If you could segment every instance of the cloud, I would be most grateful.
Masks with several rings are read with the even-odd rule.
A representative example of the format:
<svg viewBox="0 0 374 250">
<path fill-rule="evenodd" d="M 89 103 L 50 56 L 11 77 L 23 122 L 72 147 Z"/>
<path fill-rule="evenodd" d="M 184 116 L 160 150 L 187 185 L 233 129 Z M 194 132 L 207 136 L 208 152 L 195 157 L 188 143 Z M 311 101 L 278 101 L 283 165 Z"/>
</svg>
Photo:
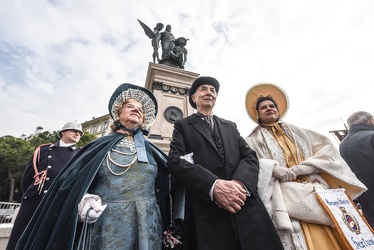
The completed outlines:
<svg viewBox="0 0 374 250">
<path fill-rule="evenodd" d="M 371 34 L 374 24 L 373 16 L 374 4 L 369 0 L 356 2 L 346 1 L 318 1 L 309 2 L 293 0 L 281 1 L 206 1 L 184 4 L 177 1 L 68 1 L 15 1 L 7 0 L 1 2 L 0 45 L 0 135 L 19 135 L 33 133 L 37 126 L 42 126 L 46 130 L 59 130 L 64 123 L 71 120 L 82 122 L 107 113 L 107 102 L 115 88 L 123 82 L 130 82 L 143 87 L 152 53 L 151 41 L 144 33 L 136 19 L 141 20 L 152 28 L 158 22 L 171 25 L 173 34 L 177 37 L 183 36 L 189 39 L 187 46 L 188 54 L 186 70 L 215 77 L 222 83 L 215 112 L 219 116 L 235 121 L 243 136 L 248 135 L 255 125 L 246 115 L 244 99 L 246 91 L 253 85 L 260 82 L 272 82 L 284 88 L 289 95 L 291 106 L 285 120 L 330 136 L 329 131 L 344 128 L 343 122 L 353 111 L 362 110 L 371 111 L 373 76 L 374 39 Z"/>
</svg>

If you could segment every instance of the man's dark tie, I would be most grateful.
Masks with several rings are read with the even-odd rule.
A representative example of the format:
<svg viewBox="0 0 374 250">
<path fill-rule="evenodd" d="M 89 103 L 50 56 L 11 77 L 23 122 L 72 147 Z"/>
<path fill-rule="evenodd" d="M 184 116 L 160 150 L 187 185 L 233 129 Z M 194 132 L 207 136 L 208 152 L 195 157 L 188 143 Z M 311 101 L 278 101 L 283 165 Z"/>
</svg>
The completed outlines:
<svg viewBox="0 0 374 250">
<path fill-rule="evenodd" d="M 212 130 L 214 129 L 214 125 L 213 114 L 209 115 L 205 115 L 201 113 L 198 112 L 197 114 L 198 116 L 199 117 L 205 121 L 212 129 Z"/>
</svg>

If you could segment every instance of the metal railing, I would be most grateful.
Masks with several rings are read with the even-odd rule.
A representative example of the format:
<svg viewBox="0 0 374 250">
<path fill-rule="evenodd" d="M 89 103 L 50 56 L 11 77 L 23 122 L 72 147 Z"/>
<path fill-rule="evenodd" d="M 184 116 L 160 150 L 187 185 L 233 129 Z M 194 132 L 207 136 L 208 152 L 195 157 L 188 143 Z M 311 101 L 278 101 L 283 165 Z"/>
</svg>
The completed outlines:
<svg viewBox="0 0 374 250">
<path fill-rule="evenodd" d="M 21 204 L 19 203 L 1 202 L 0 203 L 0 224 L 7 223 L 13 223 L 18 212 L 18 208 L 19 208 Z"/>
</svg>

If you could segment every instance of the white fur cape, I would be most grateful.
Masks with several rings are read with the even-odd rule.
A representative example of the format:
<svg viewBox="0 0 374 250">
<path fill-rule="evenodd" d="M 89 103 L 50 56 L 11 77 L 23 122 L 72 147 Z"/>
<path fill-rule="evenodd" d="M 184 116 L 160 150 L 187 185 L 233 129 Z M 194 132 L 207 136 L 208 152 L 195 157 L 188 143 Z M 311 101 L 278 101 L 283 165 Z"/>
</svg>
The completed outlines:
<svg viewBox="0 0 374 250">
<path fill-rule="evenodd" d="M 310 222 L 328 225 L 333 225 L 327 214 L 317 200 L 313 191 L 313 187 L 325 189 L 330 188 L 344 188 L 353 200 L 365 191 L 366 187 L 356 177 L 334 147 L 331 141 L 326 137 L 313 131 L 299 128 L 293 125 L 281 122 L 280 125 L 282 129 L 298 146 L 304 156 L 304 160 L 299 162 L 300 164 L 313 166 L 318 169 L 321 174 L 313 174 L 308 176 L 312 183 L 281 182 L 272 176 L 272 171 L 275 165 L 286 167 L 286 164 L 282 150 L 269 130 L 258 125 L 251 134 L 245 139 L 249 146 L 256 152 L 260 162 L 260 167 L 258 185 L 258 192 L 266 207 L 271 217 L 284 245 L 292 245 L 298 249 L 306 248 L 305 241 L 300 226 L 299 219 Z"/>
</svg>

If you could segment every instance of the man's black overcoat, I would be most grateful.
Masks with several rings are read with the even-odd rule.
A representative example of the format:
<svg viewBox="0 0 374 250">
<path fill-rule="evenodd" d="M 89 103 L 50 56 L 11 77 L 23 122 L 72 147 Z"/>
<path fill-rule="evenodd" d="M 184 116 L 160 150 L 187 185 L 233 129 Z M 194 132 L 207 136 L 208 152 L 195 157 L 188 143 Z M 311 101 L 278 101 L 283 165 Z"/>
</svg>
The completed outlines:
<svg viewBox="0 0 374 250">
<path fill-rule="evenodd" d="M 344 159 L 360 181 L 364 183 L 368 190 L 363 193 L 358 199 L 362 205 L 363 212 L 370 225 L 374 228 L 374 184 L 373 180 L 374 174 L 374 126 L 362 124 L 351 125 L 347 137 L 343 140 L 339 146 L 340 153 L 343 159 Z"/>
<path fill-rule="evenodd" d="M 169 171 L 178 183 L 186 187 L 185 204 L 185 214 L 183 226 L 183 249 L 205 250 L 210 249 L 218 250 L 234 249 L 283 249 L 275 229 L 266 209 L 257 194 L 257 185 L 259 169 L 258 160 L 254 151 L 249 148 L 244 140 L 240 135 L 234 123 L 214 116 L 215 125 L 219 131 L 221 139 L 217 138 L 213 139 L 205 123 L 194 113 L 192 116 L 175 121 L 174 130 L 168 160 Z M 234 214 L 219 208 L 210 198 L 209 193 L 213 184 L 217 179 L 238 180 L 244 184 L 251 194 L 240 211 Z M 193 165 L 180 157 L 193 152 Z M 219 154 L 221 148 L 223 147 L 223 154 Z M 235 240 L 239 239 L 241 248 Z M 223 142 L 216 145 L 215 141 Z"/>
</svg>

